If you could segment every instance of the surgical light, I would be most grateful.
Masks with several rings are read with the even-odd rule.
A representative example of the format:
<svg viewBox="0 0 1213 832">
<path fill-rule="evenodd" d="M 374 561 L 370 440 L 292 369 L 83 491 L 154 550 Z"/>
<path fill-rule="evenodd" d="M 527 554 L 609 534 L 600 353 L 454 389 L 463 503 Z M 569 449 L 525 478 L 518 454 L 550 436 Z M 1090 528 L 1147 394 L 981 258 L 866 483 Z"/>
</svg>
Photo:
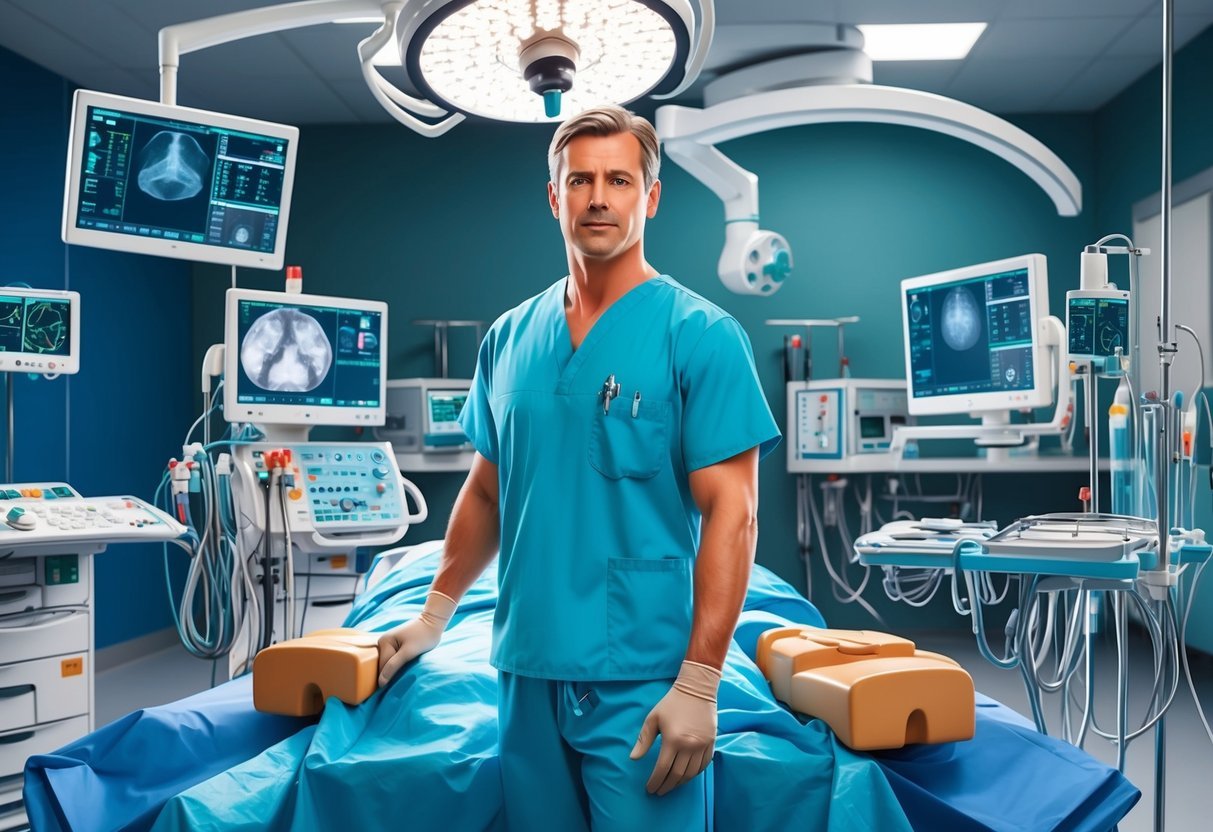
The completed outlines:
<svg viewBox="0 0 1213 832">
<path fill-rule="evenodd" d="M 864 37 L 864 52 L 874 61 L 962 60 L 966 57 L 987 26 L 984 22 L 971 23 L 921 24 L 878 24 L 858 26 Z"/>
<path fill-rule="evenodd" d="M 179 59 L 190 52 L 253 36 L 329 23 L 380 24 L 376 31 L 358 44 L 358 56 L 370 93 L 393 118 L 422 135 L 437 138 L 464 120 L 468 114 L 515 122 L 544 122 L 584 108 L 610 103 L 624 105 L 646 95 L 672 99 L 687 90 L 702 71 L 715 31 L 714 0 L 298 0 L 164 27 L 159 36 L 162 104 L 176 104 Z M 413 90 L 404 91 L 378 71 L 379 66 L 403 65 Z"/>
<path fill-rule="evenodd" d="M 668 92 L 683 81 L 694 17 L 688 0 L 450 0 L 427 4 L 434 10 L 423 18 L 425 9 L 407 23 L 403 12 L 397 26 L 400 52 L 411 81 L 435 104 L 464 113 L 513 122 L 539 122 L 601 104 L 630 102 L 647 94 Z"/>
</svg>

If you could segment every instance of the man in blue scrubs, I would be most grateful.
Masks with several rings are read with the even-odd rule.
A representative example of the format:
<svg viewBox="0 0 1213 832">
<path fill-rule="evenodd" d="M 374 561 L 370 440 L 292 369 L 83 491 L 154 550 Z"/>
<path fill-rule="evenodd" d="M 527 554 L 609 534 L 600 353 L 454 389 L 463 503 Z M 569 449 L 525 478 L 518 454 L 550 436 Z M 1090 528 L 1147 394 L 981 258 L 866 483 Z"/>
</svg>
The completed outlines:
<svg viewBox="0 0 1213 832">
<path fill-rule="evenodd" d="M 657 213 L 660 194 L 658 140 L 650 123 L 615 106 L 583 112 L 559 126 L 549 150 L 549 205 L 564 235 L 570 274 L 496 320 L 481 346 L 475 380 L 460 420 L 478 453 L 453 510 L 442 563 L 421 616 L 383 635 L 379 642 L 382 685 L 405 663 L 435 646 L 463 594 L 500 550 L 499 589 L 491 659 L 499 673 L 500 746 L 506 817 L 511 830 L 700 830 L 712 828 L 710 777 L 702 774 L 712 760 L 719 675 L 744 599 L 757 540 L 757 462 L 780 438 L 759 383 L 747 335 L 731 316 L 647 264 L 643 249 L 644 224 Z"/>
</svg>

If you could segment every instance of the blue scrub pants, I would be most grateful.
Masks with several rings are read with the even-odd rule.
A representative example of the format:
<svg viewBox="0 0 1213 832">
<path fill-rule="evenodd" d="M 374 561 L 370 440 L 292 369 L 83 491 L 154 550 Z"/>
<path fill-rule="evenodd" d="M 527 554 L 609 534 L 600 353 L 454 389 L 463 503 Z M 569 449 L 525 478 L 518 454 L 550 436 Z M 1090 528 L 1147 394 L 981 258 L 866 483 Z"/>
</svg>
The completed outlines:
<svg viewBox="0 0 1213 832">
<path fill-rule="evenodd" d="M 618 832 L 710 832 L 712 825 L 711 767 L 698 777 L 662 797 L 646 793 L 645 787 L 658 757 L 660 738 L 640 761 L 628 758 L 649 710 L 669 691 L 674 679 L 631 682 L 563 682 L 499 672 L 500 758 L 507 825 L 510 832 L 533 832 L 539 830 Z"/>
</svg>

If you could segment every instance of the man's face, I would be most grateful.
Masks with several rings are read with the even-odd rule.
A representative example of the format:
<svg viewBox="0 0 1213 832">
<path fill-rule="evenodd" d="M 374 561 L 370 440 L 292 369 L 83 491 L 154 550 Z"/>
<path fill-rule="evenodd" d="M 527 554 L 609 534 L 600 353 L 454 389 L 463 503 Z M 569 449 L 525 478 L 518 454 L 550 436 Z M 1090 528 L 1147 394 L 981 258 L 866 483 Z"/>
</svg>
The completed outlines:
<svg viewBox="0 0 1213 832">
<path fill-rule="evenodd" d="M 557 171 L 558 181 L 549 184 L 549 198 L 553 214 L 559 221 L 567 245 L 588 259 L 609 260 L 628 250 L 642 238 L 646 219 L 655 216 L 660 194 L 660 182 L 655 182 L 647 190 L 644 185 L 641 144 L 630 132 L 607 136 L 578 136 L 571 141 L 562 152 Z"/>
</svg>

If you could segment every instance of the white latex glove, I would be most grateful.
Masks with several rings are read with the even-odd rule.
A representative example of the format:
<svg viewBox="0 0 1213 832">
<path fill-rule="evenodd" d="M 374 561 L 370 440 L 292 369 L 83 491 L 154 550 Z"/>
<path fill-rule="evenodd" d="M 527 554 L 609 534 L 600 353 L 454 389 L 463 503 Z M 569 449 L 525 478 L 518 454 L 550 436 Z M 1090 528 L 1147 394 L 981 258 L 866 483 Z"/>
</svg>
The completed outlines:
<svg viewBox="0 0 1213 832">
<path fill-rule="evenodd" d="M 449 596 L 437 591 L 430 591 L 422 612 L 418 617 L 384 633 L 378 640 L 379 666 L 378 686 L 382 687 L 390 681 L 403 665 L 439 645 L 442 634 L 457 608 L 457 602 Z"/>
<path fill-rule="evenodd" d="M 656 764 L 646 786 L 646 792 L 663 796 L 699 775 L 712 760 L 717 727 L 717 690 L 721 676 L 720 670 L 696 662 L 684 661 L 671 689 L 648 714 L 630 756 L 632 760 L 641 759 L 650 749 L 658 734 L 663 738 Z"/>
</svg>

